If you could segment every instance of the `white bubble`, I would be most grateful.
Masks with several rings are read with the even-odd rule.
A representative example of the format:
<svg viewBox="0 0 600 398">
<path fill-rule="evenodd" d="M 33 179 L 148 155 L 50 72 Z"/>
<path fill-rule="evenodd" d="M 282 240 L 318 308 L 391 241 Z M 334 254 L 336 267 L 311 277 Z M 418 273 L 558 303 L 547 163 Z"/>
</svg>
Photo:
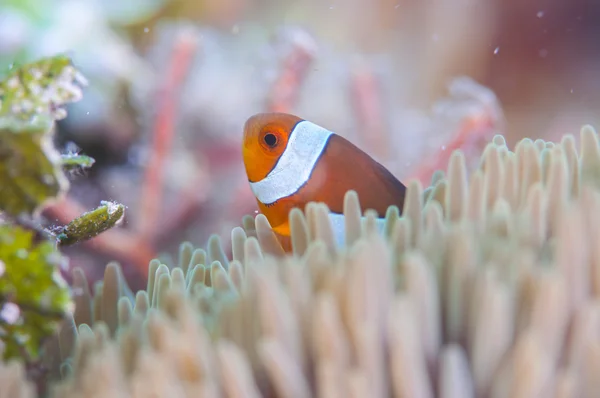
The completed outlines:
<svg viewBox="0 0 600 398">
<path fill-rule="evenodd" d="M 494 56 L 495 55 L 499 53 L 499 47 L 496 47 L 494 50 L 493 54 L 494 52 Z"/>
<path fill-rule="evenodd" d="M 536 15 L 538 19 L 539 18 L 542 18 L 544 16 L 545 12 L 546 11 L 538 11 Z"/>
<path fill-rule="evenodd" d="M 117 203 L 109 201 L 101 201 L 101 205 L 106 206 L 108 214 L 111 215 L 115 213 L 119 209 L 119 205 Z"/>
<path fill-rule="evenodd" d="M 17 322 L 19 318 L 20 314 L 20 310 L 17 304 L 7 302 L 9 303 L 5 303 L 0 311 L 0 316 L 5 322 L 9 324 L 13 324 Z"/>
<path fill-rule="evenodd" d="M 12 89 L 16 88 L 19 86 L 20 82 L 18 78 L 19 77 L 13 76 L 15 77 L 11 77 L 7 82 L 6 80 L 6 86 Z"/>
</svg>

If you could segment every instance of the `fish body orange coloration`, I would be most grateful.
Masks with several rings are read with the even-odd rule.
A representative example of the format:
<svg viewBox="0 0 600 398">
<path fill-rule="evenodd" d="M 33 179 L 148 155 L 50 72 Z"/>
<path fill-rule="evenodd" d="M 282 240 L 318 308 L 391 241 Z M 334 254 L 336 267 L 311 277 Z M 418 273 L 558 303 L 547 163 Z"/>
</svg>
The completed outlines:
<svg viewBox="0 0 600 398">
<path fill-rule="evenodd" d="M 357 192 L 363 213 L 366 209 L 374 209 L 382 220 L 389 206 L 394 205 L 402 211 L 406 188 L 388 170 L 346 139 L 317 125 L 293 115 L 282 113 L 260 113 L 249 118 L 244 127 L 243 149 L 243 158 L 248 178 L 260 210 L 267 218 L 276 234 L 289 238 L 290 230 L 288 219 L 289 213 L 295 207 L 304 210 L 306 204 L 312 201 L 325 203 L 331 212 L 331 217 L 343 218 L 343 206 L 345 193 L 351 189 Z M 344 230 L 335 230 L 340 223 L 333 222 L 335 235 L 343 241 Z"/>
</svg>

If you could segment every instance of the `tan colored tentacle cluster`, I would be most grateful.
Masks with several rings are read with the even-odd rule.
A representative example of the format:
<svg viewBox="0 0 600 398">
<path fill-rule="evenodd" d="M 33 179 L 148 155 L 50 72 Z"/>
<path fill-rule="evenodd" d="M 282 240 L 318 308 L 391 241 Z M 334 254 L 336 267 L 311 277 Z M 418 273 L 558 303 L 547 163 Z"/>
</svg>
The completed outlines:
<svg viewBox="0 0 600 398">
<path fill-rule="evenodd" d="M 343 208 L 347 219 L 346 248 L 335 246 L 325 205 L 314 203 L 290 214 L 294 256 L 283 256 L 265 217 L 245 218 L 243 227 L 232 230 L 233 259 L 226 258 L 218 238 L 212 237 L 205 251 L 183 243 L 176 266 L 151 261 L 148 290 L 131 294 L 116 263 L 107 265 L 104 282 L 91 294 L 81 273 L 76 273 L 75 289 L 80 289 L 74 321 L 78 329 L 65 327 L 60 342 L 65 377 L 53 394 L 58 397 L 340 397 L 596 397 L 600 387 L 600 155 L 597 135 L 591 127 L 582 128 L 579 152 L 573 136 L 567 136 L 559 143 L 523 140 L 511 151 L 499 135 L 487 146 L 478 169 L 468 174 L 462 153 L 455 152 L 445 173 L 436 173 L 429 188 L 410 181 L 402 217 L 396 208 L 389 208 L 384 235 L 376 233 L 373 211 L 362 221 L 358 196 L 349 191 Z M 71 353 L 69 342 L 76 342 Z"/>
</svg>

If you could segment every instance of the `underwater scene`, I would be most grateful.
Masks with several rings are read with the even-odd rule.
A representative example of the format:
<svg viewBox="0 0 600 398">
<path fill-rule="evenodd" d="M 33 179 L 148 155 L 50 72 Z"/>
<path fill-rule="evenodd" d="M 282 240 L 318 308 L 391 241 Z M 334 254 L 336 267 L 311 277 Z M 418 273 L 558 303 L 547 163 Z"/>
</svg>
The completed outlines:
<svg viewBox="0 0 600 398">
<path fill-rule="evenodd" d="M 600 4 L 586 0 L 499 1 L 333 0 L 0 0 L 0 398 L 392 398 L 600 398 L 600 127 Z"/>
</svg>

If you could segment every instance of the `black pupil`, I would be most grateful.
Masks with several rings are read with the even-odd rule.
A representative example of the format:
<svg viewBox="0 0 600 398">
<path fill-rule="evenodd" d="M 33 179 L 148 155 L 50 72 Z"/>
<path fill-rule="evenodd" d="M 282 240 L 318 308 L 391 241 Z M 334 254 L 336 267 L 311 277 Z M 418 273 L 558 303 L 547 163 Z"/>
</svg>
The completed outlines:
<svg viewBox="0 0 600 398">
<path fill-rule="evenodd" d="M 264 136 L 264 140 L 267 146 L 271 147 L 275 146 L 277 142 L 277 137 L 273 134 L 269 133 Z"/>
</svg>

